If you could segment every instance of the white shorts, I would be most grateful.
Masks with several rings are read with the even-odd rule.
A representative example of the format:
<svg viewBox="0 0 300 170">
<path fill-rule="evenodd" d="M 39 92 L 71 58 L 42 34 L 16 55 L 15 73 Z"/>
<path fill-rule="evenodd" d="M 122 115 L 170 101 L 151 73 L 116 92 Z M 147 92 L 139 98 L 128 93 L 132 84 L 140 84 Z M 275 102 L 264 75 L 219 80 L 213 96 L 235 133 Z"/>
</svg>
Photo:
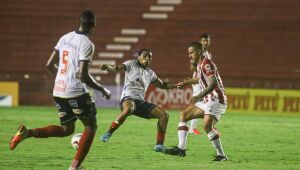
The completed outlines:
<svg viewBox="0 0 300 170">
<path fill-rule="evenodd" d="M 205 103 L 202 101 L 198 101 L 200 102 L 195 103 L 195 106 L 199 108 L 205 112 L 205 114 L 211 115 L 215 117 L 218 121 L 220 118 L 225 112 L 227 108 L 227 105 L 226 104 L 222 104 L 218 102 L 212 101 L 210 101 Z"/>
</svg>

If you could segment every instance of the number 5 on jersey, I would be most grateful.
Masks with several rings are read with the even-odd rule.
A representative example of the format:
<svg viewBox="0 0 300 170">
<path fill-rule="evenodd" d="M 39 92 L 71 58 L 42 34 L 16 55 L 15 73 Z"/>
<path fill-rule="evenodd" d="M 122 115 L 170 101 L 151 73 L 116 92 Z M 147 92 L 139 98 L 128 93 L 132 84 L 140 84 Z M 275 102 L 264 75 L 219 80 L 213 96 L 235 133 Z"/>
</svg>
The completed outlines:
<svg viewBox="0 0 300 170">
<path fill-rule="evenodd" d="M 60 73 L 63 74 L 65 74 L 67 72 L 68 64 L 68 58 L 69 52 L 64 50 L 63 52 L 62 59 L 63 68 L 62 68 Z"/>
</svg>

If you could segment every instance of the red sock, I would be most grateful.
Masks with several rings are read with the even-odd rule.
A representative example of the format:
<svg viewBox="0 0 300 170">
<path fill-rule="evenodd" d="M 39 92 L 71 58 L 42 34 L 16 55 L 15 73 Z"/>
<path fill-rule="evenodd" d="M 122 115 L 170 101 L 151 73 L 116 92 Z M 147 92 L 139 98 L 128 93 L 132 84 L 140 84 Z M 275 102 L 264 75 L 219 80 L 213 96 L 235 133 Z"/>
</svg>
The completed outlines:
<svg viewBox="0 0 300 170">
<path fill-rule="evenodd" d="M 95 134 L 96 130 L 90 128 L 86 128 L 83 133 L 80 140 L 78 149 L 71 166 L 74 167 L 79 167 L 85 158 L 88 153 L 93 141 Z"/>
<path fill-rule="evenodd" d="M 108 132 L 111 133 L 112 133 L 116 130 L 117 130 L 120 125 L 121 124 L 117 121 L 113 121 L 111 124 Z"/>
<path fill-rule="evenodd" d="M 28 137 L 42 138 L 55 137 L 62 137 L 66 136 L 66 133 L 63 127 L 61 126 L 53 125 L 51 125 L 46 127 L 40 128 L 38 128 L 29 130 Z"/>
<path fill-rule="evenodd" d="M 165 132 L 158 131 L 157 134 L 157 143 L 155 144 L 163 144 L 164 143 L 165 133 Z"/>
</svg>

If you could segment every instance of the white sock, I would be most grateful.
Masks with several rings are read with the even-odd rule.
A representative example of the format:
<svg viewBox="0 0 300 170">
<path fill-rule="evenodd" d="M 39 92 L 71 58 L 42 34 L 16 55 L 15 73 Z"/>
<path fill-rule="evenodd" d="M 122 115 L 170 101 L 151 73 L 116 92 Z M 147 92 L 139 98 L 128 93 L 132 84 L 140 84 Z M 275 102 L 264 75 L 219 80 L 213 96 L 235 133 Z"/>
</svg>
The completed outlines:
<svg viewBox="0 0 300 170">
<path fill-rule="evenodd" d="M 178 140 L 179 138 L 178 148 L 182 149 L 183 150 L 187 149 L 186 148 L 187 136 L 188 127 L 187 126 L 187 122 L 179 122 L 178 125 Z"/>
<path fill-rule="evenodd" d="M 207 134 L 209 139 L 211 142 L 214 148 L 216 149 L 217 155 L 225 156 L 224 150 L 223 150 L 221 142 L 219 137 L 216 139 L 212 140 L 217 134 L 218 136 L 217 131 L 213 130 Z"/>
<path fill-rule="evenodd" d="M 189 132 L 193 132 L 194 129 L 196 129 L 198 121 L 200 120 L 198 119 L 192 119 L 190 122 Z"/>
</svg>

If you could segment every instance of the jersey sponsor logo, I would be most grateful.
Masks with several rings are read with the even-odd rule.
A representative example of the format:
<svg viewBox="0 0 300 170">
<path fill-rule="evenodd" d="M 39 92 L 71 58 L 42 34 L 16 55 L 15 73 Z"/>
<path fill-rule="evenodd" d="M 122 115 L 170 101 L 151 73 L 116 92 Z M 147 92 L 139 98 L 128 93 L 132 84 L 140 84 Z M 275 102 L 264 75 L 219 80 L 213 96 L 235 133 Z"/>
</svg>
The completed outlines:
<svg viewBox="0 0 300 170">
<path fill-rule="evenodd" d="M 64 112 L 59 112 L 58 114 L 61 119 L 63 117 L 68 113 Z"/>
<path fill-rule="evenodd" d="M 66 90 L 66 88 L 67 84 L 63 81 L 57 81 L 56 83 L 55 81 L 54 91 L 63 92 L 67 91 Z"/>
<path fill-rule="evenodd" d="M 78 104 L 76 100 L 69 100 L 68 102 L 71 107 L 78 107 Z"/>
<path fill-rule="evenodd" d="M 84 111 L 81 109 L 73 109 L 71 110 L 75 113 L 73 114 L 80 114 Z"/>
</svg>

